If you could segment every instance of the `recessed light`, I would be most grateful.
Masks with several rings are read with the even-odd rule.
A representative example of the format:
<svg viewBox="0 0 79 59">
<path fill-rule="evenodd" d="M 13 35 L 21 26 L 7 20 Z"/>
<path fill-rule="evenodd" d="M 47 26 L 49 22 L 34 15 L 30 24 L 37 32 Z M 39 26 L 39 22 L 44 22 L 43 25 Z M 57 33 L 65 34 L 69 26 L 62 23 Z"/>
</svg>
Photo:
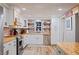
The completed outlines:
<svg viewBox="0 0 79 59">
<path fill-rule="evenodd" d="M 27 8 L 23 8 L 21 9 L 25 11 L 26 9 Z"/>
<path fill-rule="evenodd" d="M 62 11 L 61 7 L 60 9 L 59 7 L 58 11 Z"/>
</svg>

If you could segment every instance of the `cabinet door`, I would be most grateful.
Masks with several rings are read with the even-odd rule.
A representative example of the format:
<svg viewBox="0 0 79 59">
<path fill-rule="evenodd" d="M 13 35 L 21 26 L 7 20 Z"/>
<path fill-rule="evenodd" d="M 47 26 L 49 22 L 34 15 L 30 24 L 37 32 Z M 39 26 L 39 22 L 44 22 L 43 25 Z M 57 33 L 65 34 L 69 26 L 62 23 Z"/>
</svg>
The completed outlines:
<svg viewBox="0 0 79 59">
<path fill-rule="evenodd" d="M 28 36 L 27 43 L 30 44 L 43 44 L 43 35 L 34 35 L 36 34 L 32 35 L 31 34 Z"/>
<path fill-rule="evenodd" d="M 48 45 L 52 43 L 50 43 L 51 38 L 50 40 L 50 35 L 44 35 L 43 38 L 43 43 L 44 45 Z"/>
<path fill-rule="evenodd" d="M 3 55 L 8 55 L 9 53 L 8 47 L 9 49 L 8 43 L 7 43 L 3 45 L 4 49 L 3 51 Z"/>
<path fill-rule="evenodd" d="M 11 55 L 11 42 L 7 42 L 9 43 L 4 44 L 4 55 Z"/>
<path fill-rule="evenodd" d="M 8 43 L 9 48 L 8 46 L 9 55 L 12 55 L 12 46 L 13 48 L 12 43 L 13 45 L 12 41 Z"/>
<path fill-rule="evenodd" d="M 11 46 L 10 52 L 11 50 L 11 55 L 16 55 L 16 40 L 14 40 L 11 45 L 10 48 Z"/>
</svg>

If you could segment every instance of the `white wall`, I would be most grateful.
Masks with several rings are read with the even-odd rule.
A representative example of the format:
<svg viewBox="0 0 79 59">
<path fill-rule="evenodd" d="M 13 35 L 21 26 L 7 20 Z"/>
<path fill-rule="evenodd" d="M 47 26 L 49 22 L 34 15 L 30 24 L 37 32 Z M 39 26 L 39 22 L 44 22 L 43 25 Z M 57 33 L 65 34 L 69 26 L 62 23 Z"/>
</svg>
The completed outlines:
<svg viewBox="0 0 79 59">
<path fill-rule="evenodd" d="M 64 27 L 65 29 L 64 24 L 64 19 L 61 19 L 60 17 L 59 24 L 59 38 L 62 43 L 64 40 Z"/>
<path fill-rule="evenodd" d="M 63 42 L 75 42 L 75 15 L 74 15 L 70 17 L 72 17 L 72 29 L 70 30 L 68 30 L 64 27 L 66 26 L 65 23 L 66 18 L 64 19 L 60 19 L 60 23 L 59 27 L 60 31 L 59 30 L 60 34 L 59 36 L 61 37 L 59 37 L 62 43 Z"/>
<path fill-rule="evenodd" d="M 4 10 L 5 21 L 3 22 L 7 22 L 7 25 L 12 25 L 12 23 L 14 19 L 14 10 L 12 6 L 10 6 L 6 5 L 9 7 L 5 7 Z"/>
<path fill-rule="evenodd" d="M 26 27 L 28 27 L 28 19 L 24 17 L 20 16 L 22 17 L 19 17 L 18 22 L 20 22 L 20 24 L 23 28 L 25 24 L 24 20 L 26 20 Z"/>
<path fill-rule="evenodd" d="M 71 30 L 67 30 L 65 27 L 65 20 L 67 19 L 60 19 L 54 18 L 52 19 L 51 30 L 51 42 L 52 44 L 64 42 L 75 42 L 76 36 L 75 38 L 76 30 L 76 19 L 74 14 L 72 17 L 71 15 L 72 19 L 72 29 Z"/>
<path fill-rule="evenodd" d="M 60 42 L 59 35 L 59 18 L 52 18 L 51 25 L 51 44 L 55 44 L 59 42 Z"/>
<path fill-rule="evenodd" d="M 69 30 L 64 29 L 64 42 L 75 42 L 75 15 L 73 15 L 72 18 L 72 28 L 73 29 Z"/>
<path fill-rule="evenodd" d="M 12 6 L 9 10 L 9 24 L 12 25 L 14 18 L 14 10 Z"/>
</svg>

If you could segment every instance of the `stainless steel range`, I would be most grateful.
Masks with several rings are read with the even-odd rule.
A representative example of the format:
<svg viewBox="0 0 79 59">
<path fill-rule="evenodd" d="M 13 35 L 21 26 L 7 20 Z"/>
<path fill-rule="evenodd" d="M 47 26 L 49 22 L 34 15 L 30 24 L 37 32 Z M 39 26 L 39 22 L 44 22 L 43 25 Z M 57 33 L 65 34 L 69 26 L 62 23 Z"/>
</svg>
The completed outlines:
<svg viewBox="0 0 79 59">
<path fill-rule="evenodd" d="M 23 52 L 23 47 L 22 36 L 17 36 L 16 39 L 16 53 L 17 55 L 21 55 Z"/>
</svg>

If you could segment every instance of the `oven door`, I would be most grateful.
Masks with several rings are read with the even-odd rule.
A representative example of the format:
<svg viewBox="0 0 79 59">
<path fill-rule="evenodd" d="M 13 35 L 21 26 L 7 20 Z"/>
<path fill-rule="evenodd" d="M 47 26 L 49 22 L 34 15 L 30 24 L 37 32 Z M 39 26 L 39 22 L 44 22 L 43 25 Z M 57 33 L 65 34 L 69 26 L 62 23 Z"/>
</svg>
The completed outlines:
<svg viewBox="0 0 79 59">
<path fill-rule="evenodd" d="M 16 39 L 16 54 L 19 55 L 23 53 L 23 46 L 22 39 L 18 37 Z"/>
</svg>

